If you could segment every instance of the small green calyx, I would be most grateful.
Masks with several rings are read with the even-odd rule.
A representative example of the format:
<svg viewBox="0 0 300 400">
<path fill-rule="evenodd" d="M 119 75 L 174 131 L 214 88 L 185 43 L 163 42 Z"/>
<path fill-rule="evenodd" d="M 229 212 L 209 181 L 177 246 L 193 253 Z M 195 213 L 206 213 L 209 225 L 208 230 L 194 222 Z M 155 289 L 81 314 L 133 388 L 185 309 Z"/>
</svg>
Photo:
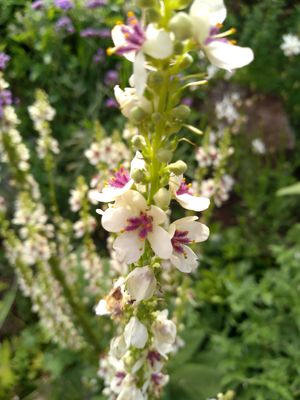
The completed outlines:
<svg viewBox="0 0 300 400">
<path fill-rule="evenodd" d="M 150 72 L 148 79 L 148 84 L 151 88 L 156 89 L 160 88 L 163 83 L 164 79 L 163 74 L 159 71 L 155 71 L 151 73 Z"/>
<path fill-rule="evenodd" d="M 138 123 L 142 121 L 143 121 L 146 116 L 146 114 L 144 110 L 142 108 L 138 107 L 135 107 L 131 110 L 130 117 L 134 122 Z"/>
<path fill-rule="evenodd" d="M 157 153 L 157 159 L 162 163 L 168 163 L 172 160 L 173 154 L 174 153 L 170 150 L 162 148 L 163 149 L 159 149 Z"/>
<path fill-rule="evenodd" d="M 139 135 L 134 135 L 131 140 L 131 143 L 133 147 L 137 150 L 141 150 L 146 146 L 146 142 L 143 136 Z"/>
<path fill-rule="evenodd" d="M 132 179 L 138 184 L 146 183 L 146 175 L 144 170 L 139 169 L 135 169 L 131 174 Z"/>
<path fill-rule="evenodd" d="M 173 117 L 176 119 L 184 121 L 185 120 L 188 118 L 191 112 L 191 109 L 187 106 L 182 104 L 172 110 L 171 113 L 172 117 Z"/>
<path fill-rule="evenodd" d="M 185 54 L 184 54 L 181 61 L 179 66 L 180 66 L 181 69 L 185 69 L 191 66 L 194 61 L 191 55 L 187 53 Z"/>
<path fill-rule="evenodd" d="M 178 176 L 184 173 L 187 169 L 187 164 L 181 160 L 178 160 L 177 162 L 169 164 L 168 169 L 171 172 Z"/>
<path fill-rule="evenodd" d="M 169 24 L 169 28 L 175 35 L 176 39 L 182 41 L 187 39 L 191 37 L 193 33 L 192 23 L 190 18 L 189 15 L 183 12 L 179 12 L 170 20 Z"/>
</svg>

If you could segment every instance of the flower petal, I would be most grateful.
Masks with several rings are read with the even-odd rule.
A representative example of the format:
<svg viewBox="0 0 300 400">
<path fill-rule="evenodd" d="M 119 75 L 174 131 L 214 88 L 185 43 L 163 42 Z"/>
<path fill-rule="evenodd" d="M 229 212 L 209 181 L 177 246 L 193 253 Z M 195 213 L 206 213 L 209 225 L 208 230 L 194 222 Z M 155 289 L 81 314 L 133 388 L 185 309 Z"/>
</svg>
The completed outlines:
<svg viewBox="0 0 300 400">
<path fill-rule="evenodd" d="M 101 222 L 104 229 L 110 232 L 118 232 L 122 231 L 125 227 L 127 223 L 128 218 L 132 217 L 132 212 L 131 210 L 124 207 L 109 207 L 108 209 L 104 211 Z"/>
<path fill-rule="evenodd" d="M 153 231 L 149 233 L 148 234 L 148 239 L 153 250 L 155 254 L 159 257 L 163 259 L 169 259 L 172 253 L 173 249 L 171 242 L 171 239 L 169 233 L 159 226 L 153 226 Z"/>
<path fill-rule="evenodd" d="M 180 230 L 181 231 L 188 231 L 188 238 L 192 240 L 197 243 L 200 242 L 207 240 L 209 236 L 209 228 L 205 225 L 199 222 L 196 222 L 195 219 L 199 219 L 197 217 L 186 217 L 188 218 L 183 218 L 176 221 L 173 223 L 176 225 L 176 229 Z M 194 218 L 194 220 L 190 219 Z"/>
<path fill-rule="evenodd" d="M 120 207 L 118 206 L 130 208 L 136 215 L 140 212 L 145 212 L 148 206 L 146 201 L 142 194 L 134 190 L 129 190 L 123 195 L 117 198 L 116 200 L 115 207 Z"/>
<path fill-rule="evenodd" d="M 148 333 L 147 329 L 144 324 L 141 323 L 137 317 L 131 317 L 130 321 L 128 323 L 125 327 L 124 332 L 124 337 L 127 347 L 133 346 L 139 349 L 140 349 L 144 348 L 146 343 L 148 339 Z"/>
<path fill-rule="evenodd" d="M 253 61 L 254 57 L 253 51 L 249 48 L 237 46 L 229 43 L 217 41 L 214 41 L 208 45 L 204 47 L 205 52 L 210 62 L 220 68 L 230 71 L 233 69 L 244 67 Z"/>
<path fill-rule="evenodd" d="M 156 279 L 153 270 L 147 266 L 141 268 L 137 267 L 127 276 L 126 283 L 126 288 L 128 292 L 136 301 L 140 301 L 148 299 L 152 297 L 155 291 L 156 287 Z"/>
<path fill-rule="evenodd" d="M 122 188 L 117 188 L 109 185 L 103 188 L 102 192 L 92 191 L 90 191 L 89 198 L 96 201 L 103 202 L 111 202 L 115 200 L 118 197 L 122 195 L 128 191 L 133 185 L 134 183 L 133 179 L 132 179 L 126 183 Z"/>
<path fill-rule="evenodd" d="M 112 29 L 111 33 L 112 39 L 114 43 L 115 47 L 122 47 L 127 45 L 126 39 L 123 32 L 122 31 L 122 25 L 117 25 Z M 135 57 L 135 53 L 136 52 L 132 51 L 123 54 L 125 58 L 132 62 L 134 62 Z"/>
<path fill-rule="evenodd" d="M 188 210 L 191 210 L 199 212 L 206 210 L 209 207 L 210 201 L 208 198 L 200 196 L 194 196 L 187 193 L 180 195 L 176 195 L 176 198 L 180 205 L 184 208 Z"/>
<path fill-rule="evenodd" d="M 147 73 L 145 65 L 145 57 L 143 53 L 144 52 L 139 52 L 135 57 L 133 69 L 134 80 L 134 84 L 136 91 L 137 96 L 140 97 L 143 95 L 146 86 L 147 80 Z"/>
<path fill-rule="evenodd" d="M 113 244 L 113 249 L 116 251 L 116 255 L 119 261 L 129 264 L 137 262 L 143 253 L 145 244 L 144 241 L 139 238 L 138 232 L 134 231 L 135 232 L 125 232 L 119 235 L 116 239 Z"/>
<path fill-rule="evenodd" d="M 227 12 L 226 8 L 224 4 L 223 0 L 195 0 L 190 9 L 190 16 L 206 19 L 211 26 L 217 25 L 218 24 L 222 24 L 226 18 Z"/>
<path fill-rule="evenodd" d="M 186 273 L 190 273 L 194 271 L 197 267 L 198 265 L 198 258 L 196 254 L 187 246 L 183 245 L 184 253 L 173 252 L 170 259 L 171 263 L 179 270 L 182 272 Z"/>
<path fill-rule="evenodd" d="M 159 225 L 165 223 L 167 220 L 167 215 L 161 208 L 152 205 L 147 213 L 149 215 L 153 217 L 153 223 Z"/>
<path fill-rule="evenodd" d="M 111 312 L 107 309 L 107 305 L 105 300 L 101 299 L 95 308 L 95 311 L 96 315 L 102 316 L 103 315 L 109 315 L 110 313 Z"/>
<path fill-rule="evenodd" d="M 171 56 L 173 52 L 173 43 L 171 38 L 170 33 L 162 29 L 157 29 L 151 24 L 147 27 L 146 36 L 146 40 L 142 48 L 143 52 L 156 59 L 163 59 L 167 58 Z"/>
</svg>

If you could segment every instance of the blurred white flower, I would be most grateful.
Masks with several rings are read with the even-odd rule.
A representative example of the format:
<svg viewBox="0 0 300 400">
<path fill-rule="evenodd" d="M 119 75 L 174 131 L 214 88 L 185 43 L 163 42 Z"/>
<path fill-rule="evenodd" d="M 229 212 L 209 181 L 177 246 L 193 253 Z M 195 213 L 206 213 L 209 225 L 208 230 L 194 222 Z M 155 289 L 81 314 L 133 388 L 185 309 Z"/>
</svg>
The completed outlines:
<svg viewBox="0 0 300 400">
<path fill-rule="evenodd" d="M 280 47 L 284 54 L 284 55 L 288 57 L 300 54 L 300 38 L 297 36 L 293 34 L 284 34 L 282 38 L 283 41 Z"/>
</svg>

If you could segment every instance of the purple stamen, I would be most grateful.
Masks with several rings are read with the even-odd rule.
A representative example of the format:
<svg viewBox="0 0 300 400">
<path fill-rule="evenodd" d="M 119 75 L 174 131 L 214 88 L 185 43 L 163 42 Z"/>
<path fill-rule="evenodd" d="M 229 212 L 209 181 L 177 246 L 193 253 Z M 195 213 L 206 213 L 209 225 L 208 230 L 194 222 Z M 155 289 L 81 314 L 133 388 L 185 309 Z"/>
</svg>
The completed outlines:
<svg viewBox="0 0 300 400">
<path fill-rule="evenodd" d="M 124 167 L 121 167 L 115 174 L 115 176 L 107 183 L 111 186 L 117 188 L 123 188 L 130 180 L 130 176 L 128 172 L 126 171 Z"/>
<path fill-rule="evenodd" d="M 216 25 L 218 26 L 215 26 L 211 27 L 209 34 L 209 35 L 206 39 L 204 43 L 206 45 L 208 45 L 213 42 L 221 42 L 226 43 L 230 42 L 224 37 L 223 38 L 217 37 L 215 36 L 219 34 L 221 27 L 221 26 Z"/>
<path fill-rule="evenodd" d="M 158 352 L 154 351 L 149 351 L 148 356 L 147 354 L 147 359 L 148 359 L 152 367 L 152 369 L 157 361 L 158 363 L 161 359 L 161 355 Z"/>
<path fill-rule="evenodd" d="M 138 52 L 141 48 L 146 40 L 144 31 L 141 25 L 137 20 L 134 15 L 128 18 L 127 25 L 121 25 L 121 31 L 125 38 L 125 45 L 121 46 L 116 49 L 116 53 L 121 55 L 133 51 Z"/>
<path fill-rule="evenodd" d="M 176 230 L 172 239 L 171 240 L 172 245 L 174 250 L 178 253 L 183 254 L 184 252 L 183 244 L 184 245 L 186 245 L 192 242 L 187 236 L 189 232 L 187 231 L 182 231 Z"/>
<path fill-rule="evenodd" d="M 147 236 L 153 229 L 153 218 L 145 213 L 141 212 L 139 217 L 135 217 L 131 218 L 128 219 L 129 225 L 125 227 L 125 231 L 129 232 L 138 230 L 139 235 L 140 239 L 145 240 Z"/>
<path fill-rule="evenodd" d="M 185 181 L 186 180 L 182 180 L 181 184 L 180 184 L 179 188 L 176 192 L 177 195 L 188 194 L 192 195 L 193 193 L 191 189 L 191 185 L 190 184 L 186 184 Z"/>
</svg>

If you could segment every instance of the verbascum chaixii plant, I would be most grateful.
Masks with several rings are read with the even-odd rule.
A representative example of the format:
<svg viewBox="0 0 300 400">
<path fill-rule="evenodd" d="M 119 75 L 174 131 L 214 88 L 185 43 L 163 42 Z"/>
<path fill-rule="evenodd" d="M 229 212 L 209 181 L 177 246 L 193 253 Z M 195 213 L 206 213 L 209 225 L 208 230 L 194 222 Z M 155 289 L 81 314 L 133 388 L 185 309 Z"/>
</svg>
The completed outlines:
<svg viewBox="0 0 300 400">
<path fill-rule="evenodd" d="M 115 95 L 123 114 L 137 129 L 137 133 L 131 139 L 131 145 L 136 152 L 129 169 L 122 166 L 109 178 L 102 190 L 91 194 L 93 199 L 106 204 L 99 211 L 103 228 L 112 234 L 112 248 L 117 261 L 127 266 L 108 293 L 96 307 L 96 315 L 110 315 L 117 325 L 116 336 L 112 339 L 107 356 L 101 358 L 99 374 L 104 378 L 106 386 L 104 392 L 110 399 L 125 400 L 140 400 L 160 398 L 163 389 L 169 378 L 166 372 L 166 360 L 180 345 L 178 319 L 175 300 L 171 309 L 167 309 L 169 296 L 165 276 L 191 273 L 198 267 L 199 257 L 195 251 L 196 244 L 208 240 L 209 228 L 199 220 L 197 213 L 207 210 L 210 203 L 209 199 L 194 192 L 184 175 L 188 167 L 183 160 L 174 160 L 174 152 L 181 141 L 186 140 L 182 128 L 187 128 L 196 134 L 203 134 L 199 129 L 186 123 L 190 108 L 180 102 L 185 91 L 189 86 L 200 87 L 206 83 L 204 71 L 188 76 L 185 71 L 194 61 L 193 54 L 200 52 L 212 64 L 219 68 L 231 70 L 245 66 L 253 60 L 252 49 L 237 46 L 229 37 L 235 30 L 221 31 L 227 12 L 222 0 L 197 0 L 193 2 L 182 0 L 147 1 L 139 0 L 137 5 L 141 8 L 140 19 L 133 12 L 129 12 L 126 23 L 121 22 L 112 29 L 112 37 L 115 47 L 108 49 L 108 54 L 119 54 L 133 63 L 133 73 L 127 88 L 115 87 Z M 172 201 L 188 212 L 187 216 L 177 219 L 172 218 Z"/>
</svg>

